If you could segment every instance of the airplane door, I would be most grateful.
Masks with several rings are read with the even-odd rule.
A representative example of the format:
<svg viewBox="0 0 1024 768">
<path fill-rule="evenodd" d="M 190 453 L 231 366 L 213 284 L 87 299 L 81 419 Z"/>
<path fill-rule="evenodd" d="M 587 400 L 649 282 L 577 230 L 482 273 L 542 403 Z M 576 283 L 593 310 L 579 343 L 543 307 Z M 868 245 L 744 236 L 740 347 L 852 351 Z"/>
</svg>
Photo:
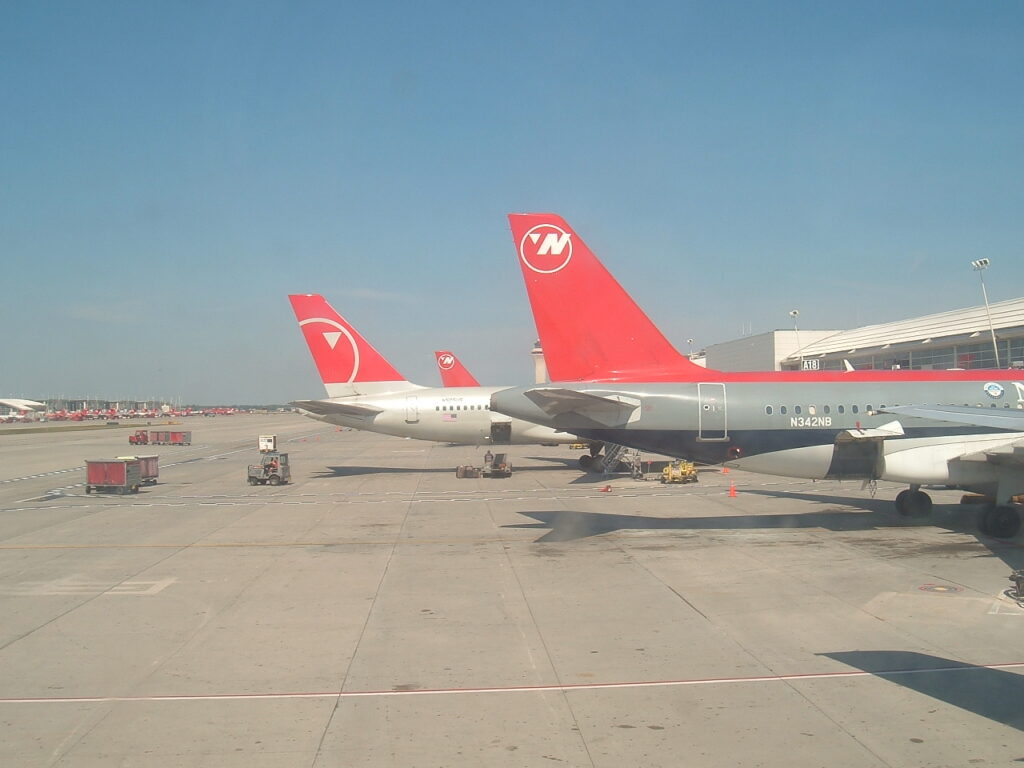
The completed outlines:
<svg viewBox="0 0 1024 768">
<path fill-rule="evenodd" d="M 512 428 L 511 421 L 492 422 L 490 434 L 491 443 L 498 445 L 504 445 L 511 444 L 511 434 Z"/>
<path fill-rule="evenodd" d="M 698 440 L 707 441 L 728 441 L 727 424 L 725 383 L 698 383 Z"/>
<path fill-rule="evenodd" d="M 419 422 L 418 409 L 418 400 L 417 396 L 407 396 L 406 401 L 406 416 L 405 421 L 410 424 Z"/>
</svg>

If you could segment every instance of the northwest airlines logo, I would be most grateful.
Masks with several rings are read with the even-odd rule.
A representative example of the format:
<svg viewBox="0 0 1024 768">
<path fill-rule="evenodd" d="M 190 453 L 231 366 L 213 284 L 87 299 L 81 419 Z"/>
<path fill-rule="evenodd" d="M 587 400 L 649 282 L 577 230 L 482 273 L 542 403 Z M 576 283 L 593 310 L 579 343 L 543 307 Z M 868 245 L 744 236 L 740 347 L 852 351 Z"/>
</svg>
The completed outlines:
<svg viewBox="0 0 1024 768">
<path fill-rule="evenodd" d="M 444 370 L 451 370 L 455 364 L 455 357 L 449 353 L 445 353 L 438 356 L 437 361 L 440 368 Z"/>
<path fill-rule="evenodd" d="M 309 318 L 300 322 L 317 363 L 322 370 L 326 383 L 350 383 L 354 381 L 359 371 L 360 357 L 357 343 L 349 330 L 336 321 L 328 318 Z M 324 324 L 335 330 L 324 330 L 320 333 L 330 352 L 326 354 L 316 341 L 316 329 L 305 327 L 314 323 Z M 347 343 L 338 348 L 343 336 Z M 333 381 L 327 381 L 328 377 Z"/>
<path fill-rule="evenodd" d="M 544 274 L 549 274 L 557 272 L 564 268 L 570 261 L 573 248 L 571 234 L 554 225 L 548 224 L 540 224 L 528 230 L 520 242 L 519 251 L 523 263 L 533 271 Z"/>
</svg>

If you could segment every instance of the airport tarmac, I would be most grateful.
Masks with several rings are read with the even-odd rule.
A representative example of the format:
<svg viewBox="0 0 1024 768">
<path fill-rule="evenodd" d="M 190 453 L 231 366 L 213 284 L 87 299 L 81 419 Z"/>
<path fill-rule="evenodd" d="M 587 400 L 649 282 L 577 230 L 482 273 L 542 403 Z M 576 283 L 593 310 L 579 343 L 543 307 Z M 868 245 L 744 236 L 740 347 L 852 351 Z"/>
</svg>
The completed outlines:
<svg viewBox="0 0 1024 768">
<path fill-rule="evenodd" d="M 186 419 L 193 445 L 159 448 L 162 482 L 131 496 L 84 495 L 82 460 L 129 454 L 126 429 L 0 435 L 0 764 L 7 766 L 688 766 L 1003 766 L 1024 760 L 1024 611 L 1003 594 L 1011 569 L 1024 567 L 1021 543 L 980 538 L 956 491 L 936 491 L 932 520 L 904 520 L 890 510 L 897 486 L 804 481 L 706 469 L 695 486 L 582 475 L 567 446 L 509 448 L 516 471 L 510 479 L 456 479 L 455 465 L 479 462 L 484 449 L 419 442 L 337 429 L 290 414 Z M 293 462 L 292 486 L 247 487 L 244 466 L 256 457 L 256 436 L 275 432 Z"/>
</svg>

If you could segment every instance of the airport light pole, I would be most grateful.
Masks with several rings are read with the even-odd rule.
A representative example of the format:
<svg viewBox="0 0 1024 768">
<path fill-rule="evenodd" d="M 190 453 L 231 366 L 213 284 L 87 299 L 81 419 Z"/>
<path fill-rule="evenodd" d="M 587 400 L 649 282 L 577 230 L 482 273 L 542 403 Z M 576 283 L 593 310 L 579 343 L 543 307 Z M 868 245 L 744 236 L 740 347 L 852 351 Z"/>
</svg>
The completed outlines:
<svg viewBox="0 0 1024 768">
<path fill-rule="evenodd" d="M 689 358 L 692 359 L 693 355 L 693 347 L 694 339 L 688 337 L 687 341 L 689 349 Z"/>
<path fill-rule="evenodd" d="M 973 270 L 978 272 L 980 278 L 987 318 L 991 335 L 995 359 L 996 369 L 1001 368 L 997 342 L 990 310 L 990 308 L 983 276 L 984 272 L 990 265 L 990 259 L 986 258 L 970 261 Z"/>
<path fill-rule="evenodd" d="M 800 353 L 800 369 L 802 370 L 804 361 L 802 349 L 799 336 L 798 324 L 799 310 L 794 309 L 789 312 L 789 316 L 793 319 L 794 330 L 799 353 Z"/>
</svg>

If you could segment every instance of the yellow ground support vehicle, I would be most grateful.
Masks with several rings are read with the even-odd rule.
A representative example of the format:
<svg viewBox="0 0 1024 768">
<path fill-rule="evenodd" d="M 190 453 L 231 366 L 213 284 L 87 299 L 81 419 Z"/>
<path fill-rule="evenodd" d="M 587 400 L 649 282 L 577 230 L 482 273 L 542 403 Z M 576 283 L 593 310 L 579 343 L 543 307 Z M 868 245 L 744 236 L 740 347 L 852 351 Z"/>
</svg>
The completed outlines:
<svg viewBox="0 0 1024 768">
<path fill-rule="evenodd" d="M 698 477 L 696 468 L 693 462 L 680 460 L 675 462 L 670 462 L 662 469 L 661 483 L 694 483 L 698 481 Z"/>
</svg>

